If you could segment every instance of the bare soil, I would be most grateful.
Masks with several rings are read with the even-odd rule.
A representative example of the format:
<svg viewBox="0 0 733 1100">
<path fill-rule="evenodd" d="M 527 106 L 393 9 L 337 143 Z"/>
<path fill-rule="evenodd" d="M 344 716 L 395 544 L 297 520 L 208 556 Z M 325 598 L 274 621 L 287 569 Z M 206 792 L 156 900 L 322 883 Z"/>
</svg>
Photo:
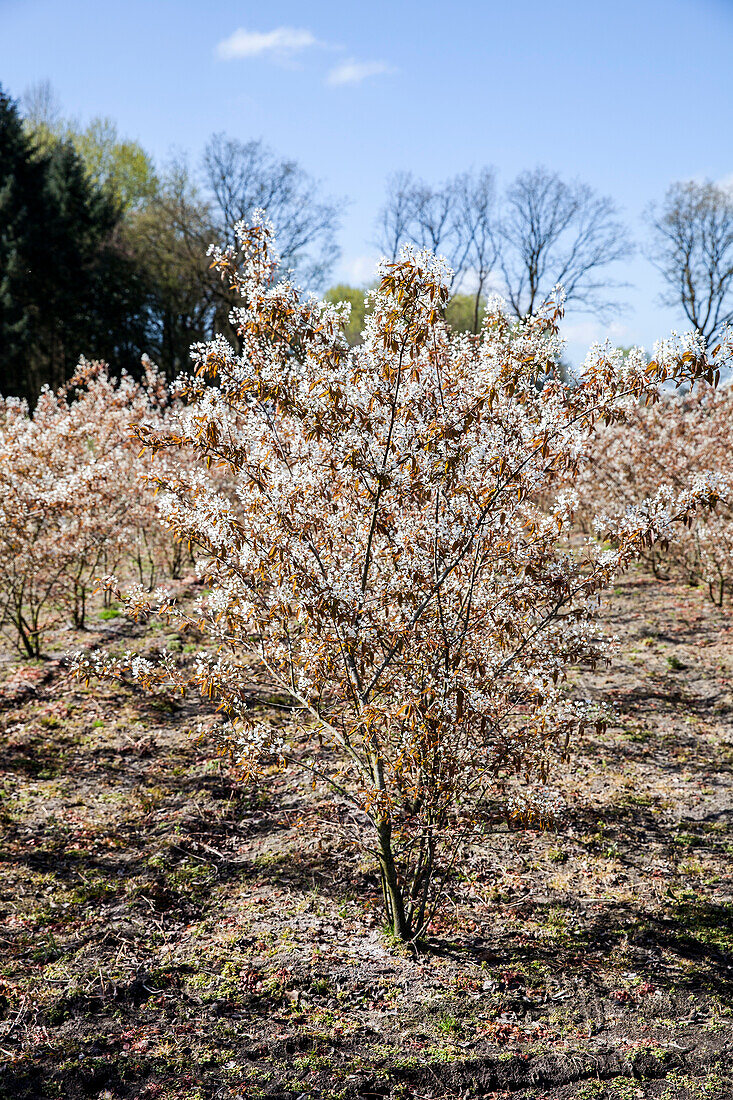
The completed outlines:
<svg viewBox="0 0 733 1100">
<path fill-rule="evenodd" d="M 703 592 L 633 572 L 614 590 L 606 616 L 621 642 L 613 668 L 577 676 L 574 690 L 613 703 L 615 714 L 605 734 L 586 736 L 555 781 L 569 807 L 561 824 L 551 832 L 503 827 L 466 849 L 450 885 L 448 903 L 431 929 L 431 951 L 418 955 L 390 941 L 383 931 L 375 867 L 351 838 L 340 807 L 296 775 L 275 770 L 257 786 L 242 786 L 205 742 L 197 743 L 189 732 L 201 709 L 143 698 L 124 687 L 77 683 L 60 653 L 71 644 L 155 650 L 164 640 L 185 650 L 185 640 L 111 619 L 82 638 L 59 634 L 55 658 L 28 666 L 7 657 L 0 669 L 0 1097 L 15 1100 L 141 1097 L 187 1100 L 239 1097 L 253 1100 L 512 1097 L 536 1100 L 731 1099 L 733 1089 L 733 615 L 706 602 Z M 253 682 L 253 703 L 267 709 L 267 686 Z"/>
</svg>

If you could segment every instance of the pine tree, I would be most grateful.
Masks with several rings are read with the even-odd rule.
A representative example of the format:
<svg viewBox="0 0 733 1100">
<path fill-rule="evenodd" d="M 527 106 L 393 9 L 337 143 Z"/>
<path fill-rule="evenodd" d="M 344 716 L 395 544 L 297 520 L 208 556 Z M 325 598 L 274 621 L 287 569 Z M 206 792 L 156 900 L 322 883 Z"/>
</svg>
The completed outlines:
<svg viewBox="0 0 733 1100">
<path fill-rule="evenodd" d="M 150 295 L 145 274 L 122 243 L 122 207 L 111 188 L 95 185 L 71 142 L 60 140 L 40 148 L 25 132 L 15 104 L 0 92 L 0 392 L 35 399 L 43 383 L 56 388 L 71 376 L 80 357 L 108 359 L 114 369 L 135 372 L 151 337 Z"/>
<path fill-rule="evenodd" d="M 15 103 L 0 89 L 0 390 L 5 393 L 25 393 L 26 360 L 33 338 L 33 329 L 37 311 L 37 280 L 44 262 L 44 195 L 47 160 L 43 155 L 37 154 L 25 133 Z"/>
</svg>

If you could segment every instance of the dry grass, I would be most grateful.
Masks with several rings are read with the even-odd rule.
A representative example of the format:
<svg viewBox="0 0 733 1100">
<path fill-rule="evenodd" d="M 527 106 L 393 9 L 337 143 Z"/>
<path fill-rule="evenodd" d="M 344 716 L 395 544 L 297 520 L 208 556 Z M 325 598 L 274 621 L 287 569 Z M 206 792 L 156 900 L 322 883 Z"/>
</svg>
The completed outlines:
<svg viewBox="0 0 733 1100">
<path fill-rule="evenodd" d="M 557 783 L 568 801 L 567 819 L 555 833 L 503 829 L 466 851 L 428 953 L 416 958 L 383 935 L 375 870 L 342 825 L 340 808 L 293 775 L 274 772 L 261 787 L 244 788 L 188 734 L 194 708 L 171 708 L 110 686 L 85 688 L 70 680 L 60 659 L 28 667 L 6 661 L 0 706 L 2 737 L 0 888 L 0 1096 L 21 1100 L 57 1097 L 267 1098 L 326 1097 L 444 1098 L 484 1096 L 594 1100 L 642 1097 L 724 1099 L 733 1095 L 733 694 L 731 679 L 733 618 L 705 603 L 702 593 L 633 573 L 617 588 L 608 613 L 622 646 L 614 669 L 578 678 L 577 691 L 612 699 L 617 713 L 607 733 L 585 739 Z M 149 650 L 162 642 L 161 631 L 132 629 L 117 618 L 100 624 L 97 640 Z M 265 686 L 253 682 L 253 701 L 266 706 Z"/>
</svg>

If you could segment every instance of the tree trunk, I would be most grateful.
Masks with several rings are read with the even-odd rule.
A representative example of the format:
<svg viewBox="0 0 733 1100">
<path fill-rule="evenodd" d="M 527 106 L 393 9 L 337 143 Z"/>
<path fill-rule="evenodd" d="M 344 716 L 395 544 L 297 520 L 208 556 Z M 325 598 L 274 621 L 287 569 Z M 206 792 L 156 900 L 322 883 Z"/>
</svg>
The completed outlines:
<svg viewBox="0 0 733 1100">
<path fill-rule="evenodd" d="M 435 838 L 430 830 L 423 838 L 420 845 L 420 853 L 415 867 L 407 912 L 409 925 L 414 935 L 420 935 L 423 928 L 435 861 Z"/>
<path fill-rule="evenodd" d="M 394 935 L 401 940 L 406 941 L 410 939 L 410 930 L 406 916 L 403 893 L 399 882 L 392 849 L 392 825 L 388 820 L 381 820 L 377 827 L 380 874 L 385 908 L 390 927 Z"/>
</svg>

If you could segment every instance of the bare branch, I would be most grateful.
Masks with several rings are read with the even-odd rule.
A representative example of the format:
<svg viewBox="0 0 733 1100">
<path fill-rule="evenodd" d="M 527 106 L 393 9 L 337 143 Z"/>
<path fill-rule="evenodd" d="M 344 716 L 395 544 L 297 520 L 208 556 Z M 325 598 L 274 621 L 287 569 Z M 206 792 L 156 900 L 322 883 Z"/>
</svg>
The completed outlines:
<svg viewBox="0 0 733 1100">
<path fill-rule="evenodd" d="M 263 208 L 277 229 L 282 269 L 293 269 L 308 286 L 321 286 L 338 255 L 335 235 L 339 225 L 344 202 L 321 196 L 319 183 L 310 177 L 296 161 L 278 157 L 260 139 L 244 143 L 216 133 L 207 144 L 203 159 L 204 175 L 209 192 L 216 237 L 234 243 L 234 227 L 238 222 L 250 219 L 255 210 Z"/>
<path fill-rule="evenodd" d="M 733 322 L 733 188 L 719 186 L 709 182 L 688 181 L 674 184 L 668 189 L 660 209 L 651 205 L 646 215 L 651 231 L 650 260 L 661 274 L 666 286 L 662 296 L 663 303 L 675 307 L 681 306 L 686 317 L 701 333 L 707 342 L 713 341 L 727 324 Z"/>
<path fill-rule="evenodd" d="M 605 270 L 609 264 L 628 258 L 632 251 L 626 229 L 618 219 L 615 206 L 609 198 L 598 196 L 589 186 L 579 183 L 566 183 L 557 174 L 540 167 L 520 174 L 506 192 L 506 208 L 501 230 L 502 246 L 501 265 L 507 298 L 515 315 L 525 318 L 549 298 L 555 285 L 562 284 L 568 302 L 587 311 L 606 314 L 616 308 L 609 301 L 607 292 L 622 285 L 608 277 Z"/>
</svg>

